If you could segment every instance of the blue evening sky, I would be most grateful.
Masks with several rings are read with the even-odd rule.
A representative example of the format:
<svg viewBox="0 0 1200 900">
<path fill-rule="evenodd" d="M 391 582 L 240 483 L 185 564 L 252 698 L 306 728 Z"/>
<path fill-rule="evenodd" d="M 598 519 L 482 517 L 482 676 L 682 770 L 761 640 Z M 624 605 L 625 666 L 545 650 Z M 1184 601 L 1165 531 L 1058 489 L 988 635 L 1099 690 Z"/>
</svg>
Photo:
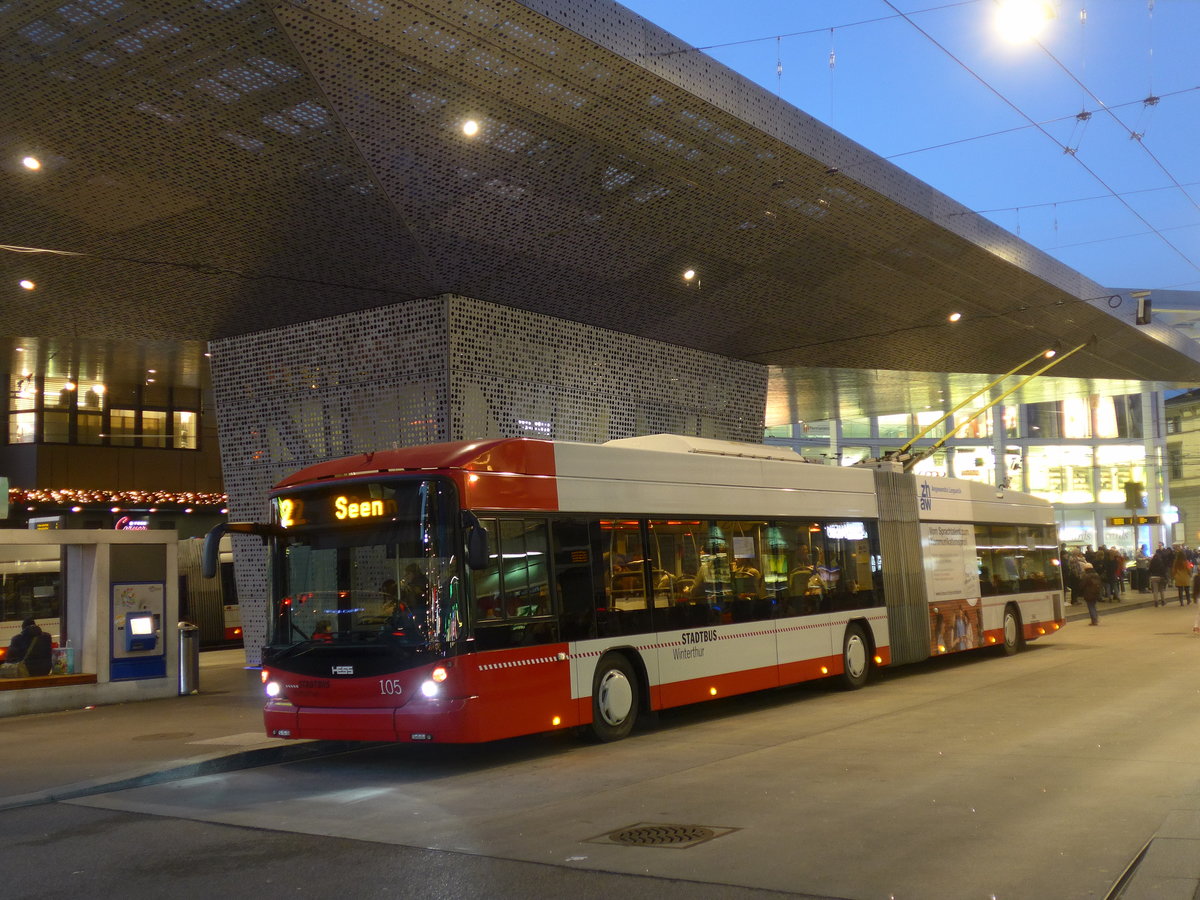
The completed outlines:
<svg viewBox="0 0 1200 900">
<path fill-rule="evenodd" d="M 994 25 L 996 0 L 623 0 L 629 8 L 832 127 L 1106 287 L 1200 290 L 1200 0 L 1050 0 L 1054 15 L 1037 43 L 1013 44 L 999 37 Z"/>
</svg>

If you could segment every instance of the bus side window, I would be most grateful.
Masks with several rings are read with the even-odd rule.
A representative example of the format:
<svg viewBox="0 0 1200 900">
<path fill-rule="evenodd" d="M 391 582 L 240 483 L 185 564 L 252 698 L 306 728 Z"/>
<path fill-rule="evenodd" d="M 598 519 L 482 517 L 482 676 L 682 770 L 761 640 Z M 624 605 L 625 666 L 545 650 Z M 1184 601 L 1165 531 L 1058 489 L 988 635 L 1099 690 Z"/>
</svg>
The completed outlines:
<svg viewBox="0 0 1200 900">
<path fill-rule="evenodd" d="M 489 547 L 491 554 L 487 567 L 471 572 L 473 591 L 473 617 L 475 624 L 497 621 L 503 618 L 503 610 L 500 603 L 501 592 L 499 566 L 500 559 L 497 524 L 495 519 L 481 519 L 480 523 L 487 533 Z"/>
<path fill-rule="evenodd" d="M 561 614 L 560 624 L 561 640 L 581 640 L 595 637 L 596 633 L 592 546 L 588 521 L 580 519 L 554 520 L 552 527 L 555 578 Z"/>
<path fill-rule="evenodd" d="M 646 594 L 645 573 L 645 559 L 640 522 L 633 520 L 601 520 L 600 525 L 602 553 L 604 562 L 605 600 L 603 606 L 597 609 L 597 623 L 600 636 L 610 636 L 648 632 L 651 628 Z"/>
<path fill-rule="evenodd" d="M 551 615 L 548 587 L 548 547 L 546 522 L 539 520 L 501 519 L 499 552 L 501 559 L 501 585 L 505 601 L 505 611 L 509 620 Z"/>
</svg>

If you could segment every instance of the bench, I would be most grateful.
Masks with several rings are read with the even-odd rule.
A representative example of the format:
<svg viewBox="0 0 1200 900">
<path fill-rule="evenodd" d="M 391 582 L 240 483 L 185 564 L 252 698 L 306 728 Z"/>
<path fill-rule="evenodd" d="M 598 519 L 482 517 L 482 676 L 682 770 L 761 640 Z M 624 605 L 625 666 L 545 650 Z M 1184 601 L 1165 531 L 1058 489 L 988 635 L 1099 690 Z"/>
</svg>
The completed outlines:
<svg viewBox="0 0 1200 900">
<path fill-rule="evenodd" d="M 96 683 L 98 677 L 94 674 L 53 674 L 44 676 L 31 676 L 0 679 L 0 691 L 16 690 L 45 687 L 78 685 Z"/>
</svg>

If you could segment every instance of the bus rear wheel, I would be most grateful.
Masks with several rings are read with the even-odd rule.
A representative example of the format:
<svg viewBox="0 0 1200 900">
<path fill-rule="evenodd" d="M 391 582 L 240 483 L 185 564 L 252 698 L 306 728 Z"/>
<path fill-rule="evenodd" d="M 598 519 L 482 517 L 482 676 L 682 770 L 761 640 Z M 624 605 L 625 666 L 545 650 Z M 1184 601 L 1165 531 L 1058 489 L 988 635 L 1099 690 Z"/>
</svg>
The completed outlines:
<svg viewBox="0 0 1200 900">
<path fill-rule="evenodd" d="M 639 688 L 637 676 L 631 663 L 626 657 L 618 653 L 613 653 L 603 657 L 597 666 L 593 679 L 591 732 L 597 740 L 604 742 L 616 741 L 626 737 L 631 733 L 637 718 L 639 709 Z"/>
<path fill-rule="evenodd" d="M 1022 631 L 1020 617 L 1015 607 L 1011 604 L 1005 607 L 1002 626 L 1004 654 L 1012 655 L 1022 650 Z"/>
<path fill-rule="evenodd" d="M 871 654 L 870 645 L 861 626 L 852 622 L 846 628 L 843 644 L 843 670 L 840 678 L 842 686 L 848 690 L 856 690 L 863 687 L 867 682 L 870 669 Z"/>
</svg>

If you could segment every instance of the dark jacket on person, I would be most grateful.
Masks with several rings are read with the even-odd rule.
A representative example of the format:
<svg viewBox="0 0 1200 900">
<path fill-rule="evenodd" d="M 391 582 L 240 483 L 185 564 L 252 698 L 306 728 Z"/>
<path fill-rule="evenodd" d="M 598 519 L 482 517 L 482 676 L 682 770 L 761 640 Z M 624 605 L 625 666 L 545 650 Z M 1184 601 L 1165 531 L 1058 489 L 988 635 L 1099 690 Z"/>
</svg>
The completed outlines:
<svg viewBox="0 0 1200 900">
<path fill-rule="evenodd" d="M 1098 573 L 1094 569 L 1090 569 L 1085 572 L 1080 584 L 1080 591 L 1083 598 L 1086 602 L 1090 604 L 1098 602 L 1101 598 L 1102 590 L 1102 582 Z"/>
<path fill-rule="evenodd" d="M 29 623 L 11 641 L 5 659 L 6 664 L 24 662 L 29 675 L 48 675 L 52 669 L 51 637 L 34 623 Z"/>
<path fill-rule="evenodd" d="M 1154 577 L 1168 577 L 1170 570 L 1170 552 L 1160 547 L 1152 556 L 1149 565 L 1149 574 Z"/>
</svg>

